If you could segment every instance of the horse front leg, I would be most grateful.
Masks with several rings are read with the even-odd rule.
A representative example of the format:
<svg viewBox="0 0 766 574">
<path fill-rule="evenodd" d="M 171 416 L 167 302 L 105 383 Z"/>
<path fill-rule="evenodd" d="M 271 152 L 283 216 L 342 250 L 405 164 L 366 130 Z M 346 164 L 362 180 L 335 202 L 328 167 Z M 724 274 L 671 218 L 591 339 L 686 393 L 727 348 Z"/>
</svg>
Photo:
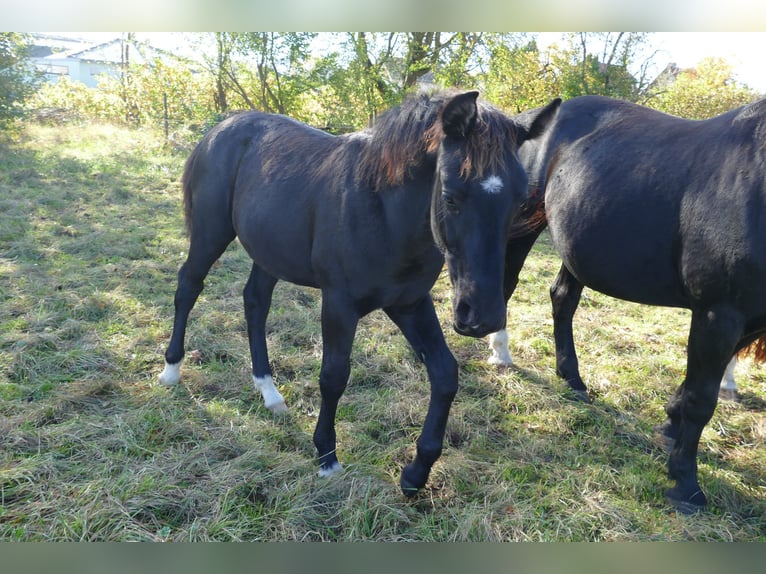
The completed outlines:
<svg viewBox="0 0 766 574">
<path fill-rule="evenodd" d="M 417 355 L 426 366 L 430 384 L 430 398 L 428 410 L 420 436 L 417 441 L 417 452 L 415 460 L 403 469 L 400 484 L 403 493 L 407 496 L 412 496 L 425 485 L 433 465 L 441 454 L 449 412 L 458 388 L 458 365 L 446 344 L 430 295 L 428 295 L 415 304 L 404 307 L 389 307 L 384 310 L 403 333 Z"/>
<path fill-rule="evenodd" d="M 573 334 L 573 318 L 580 300 L 583 288 L 583 284 L 578 281 L 563 263 L 559 272 L 550 289 L 550 295 L 552 304 L 554 328 L 554 337 L 556 357 L 556 373 L 565 380 L 578 399 L 588 401 L 587 389 L 580 375 Z"/>
<path fill-rule="evenodd" d="M 687 374 L 684 382 L 666 407 L 669 419 L 669 427 L 676 435 L 668 462 L 668 474 L 676 483 L 666 494 L 670 502 L 681 512 L 690 513 L 703 509 L 707 505 L 707 500 L 698 483 L 697 458 L 698 446 L 703 429 L 713 415 L 717 402 L 720 382 L 743 331 L 745 321 L 740 313 L 728 306 L 708 309 L 693 311 L 687 353 Z"/>
<path fill-rule="evenodd" d="M 339 295 L 322 291 L 322 329 L 323 351 L 319 382 L 321 397 L 320 411 L 313 437 L 320 464 L 319 476 L 324 477 L 339 473 L 342 469 L 336 455 L 336 442 L 335 421 L 338 402 L 346 388 L 350 372 L 350 357 L 356 329 L 359 319 L 351 301 Z"/>
<path fill-rule="evenodd" d="M 540 232 L 536 232 L 512 239 L 507 243 L 506 250 L 504 276 L 504 297 L 507 305 L 517 286 L 521 269 Z M 505 328 L 497 332 L 490 334 L 488 342 L 491 354 L 488 360 L 489 364 L 500 366 L 510 366 L 514 364 L 508 346 L 508 338 L 507 329 Z"/>
</svg>

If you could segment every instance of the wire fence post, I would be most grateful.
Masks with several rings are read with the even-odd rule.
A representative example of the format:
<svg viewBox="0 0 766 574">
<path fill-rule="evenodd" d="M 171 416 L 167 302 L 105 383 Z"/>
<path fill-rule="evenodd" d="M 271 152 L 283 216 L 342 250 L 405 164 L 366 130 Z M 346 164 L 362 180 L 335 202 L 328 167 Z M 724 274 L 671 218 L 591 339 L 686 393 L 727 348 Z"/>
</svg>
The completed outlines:
<svg viewBox="0 0 766 574">
<path fill-rule="evenodd" d="M 164 118 L 164 124 L 165 138 L 167 142 L 169 138 L 169 117 L 168 108 L 167 93 L 163 91 L 163 96 Z"/>
</svg>

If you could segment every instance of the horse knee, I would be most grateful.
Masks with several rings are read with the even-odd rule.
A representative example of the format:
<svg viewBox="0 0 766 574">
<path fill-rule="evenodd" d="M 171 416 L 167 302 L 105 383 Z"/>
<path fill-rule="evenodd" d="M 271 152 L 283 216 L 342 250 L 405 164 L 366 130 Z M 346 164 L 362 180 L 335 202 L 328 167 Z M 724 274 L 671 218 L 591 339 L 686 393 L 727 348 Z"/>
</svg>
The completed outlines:
<svg viewBox="0 0 766 574">
<path fill-rule="evenodd" d="M 449 351 L 438 361 L 433 362 L 430 366 L 429 371 L 429 377 L 431 385 L 432 396 L 451 402 L 454 398 L 458 389 L 458 363 Z"/>
<path fill-rule="evenodd" d="M 347 385 L 350 374 L 350 364 L 348 361 L 330 360 L 323 364 L 320 372 L 319 381 L 320 391 L 323 399 L 333 399 L 337 400 L 343 393 Z"/>
</svg>

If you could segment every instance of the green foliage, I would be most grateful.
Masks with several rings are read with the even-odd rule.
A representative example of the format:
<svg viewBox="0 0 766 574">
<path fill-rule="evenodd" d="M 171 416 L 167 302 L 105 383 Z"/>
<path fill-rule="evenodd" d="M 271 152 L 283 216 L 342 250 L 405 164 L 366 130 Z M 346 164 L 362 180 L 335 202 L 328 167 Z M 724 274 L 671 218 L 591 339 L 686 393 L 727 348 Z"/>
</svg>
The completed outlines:
<svg viewBox="0 0 766 574">
<path fill-rule="evenodd" d="M 522 44 L 516 44 L 501 36 L 489 41 L 489 60 L 488 71 L 483 77 L 485 93 L 490 100 L 514 113 L 545 104 L 555 97 L 570 98 L 587 94 L 598 94 L 634 101 L 639 99 L 644 88 L 644 79 L 634 77 L 630 71 L 636 64 L 635 58 L 646 39 L 645 34 L 628 34 L 581 33 L 568 35 L 568 45 L 561 47 L 554 45 L 541 54 L 535 40 Z"/>
<path fill-rule="evenodd" d="M 215 103 L 217 111 L 224 112 L 239 108 L 258 109 L 272 113 L 292 114 L 295 110 L 294 101 L 305 88 L 305 64 L 309 58 L 309 47 L 316 33 L 238 32 L 230 33 L 219 32 L 210 34 L 216 49 L 203 58 L 215 84 Z"/>
<path fill-rule="evenodd" d="M 181 64 L 172 65 L 158 60 L 150 67 L 133 65 L 120 77 L 102 76 L 96 89 L 89 88 L 84 84 L 62 77 L 56 84 L 46 83 L 27 103 L 28 107 L 37 111 L 37 116 L 41 118 L 52 118 L 58 121 L 101 121 L 151 127 L 160 130 L 168 129 L 168 137 L 184 145 L 195 142 L 216 117 L 212 110 L 212 92 L 208 78 L 195 72 L 189 66 Z"/>
<path fill-rule="evenodd" d="M 196 73 L 187 65 L 179 64 L 173 65 L 157 60 L 149 67 L 133 66 L 121 77 L 104 77 L 100 83 L 99 90 L 105 94 L 114 102 L 120 101 L 122 106 L 117 106 L 112 110 L 137 125 L 163 126 L 166 115 L 170 124 L 175 127 L 204 122 L 211 114 L 212 105 L 210 85 L 208 79 Z"/>
<path fill-rule="evenodd" d="M 28 103 L 28 107 L 35 110 L 59 110 L 63 112 L 62 117 L 71 120 L 94 120 L 119 122 L 125 118 L 124 103 L 118 93 L 108 89 L 91 89 L 81 82 L 73 81 L 66 77 L 61 77 L 57 83 L 45 83 Z"/>
<path fill-rule="evenodd" d="M 560 94 L 559 81 L 555 72 L 549 65 L 543 64 L 536 43 L 533 41 L 524 46 L 518 47 L 510 46 L 504 42 L 493 42 L 490 46 L 490 65 L 485 80 L 485 97 L 497 105 L 512 112 L 517 113 L 546 104 Z"/>
<path fill-rule="evenodd" d="M 649 105 L 661 111 L 690 119 L 705 119 L 720 114 L 758 99 L 758 94 L 746 86 L 737 83 L 734 79 L 731 65 L 721 58 L 707 58 L 700 62 L 696 69 L 678 71 L 676 78 L 667 78 L 656 87 L 656 92 L 650 100 Z"/>
<path fill-rule="evenodd" d="M 39 83 L 39 79 L 35 71 L 29 67 L 26 61 L 28 50 L 24 35 L 12 32 L 0 32 L 0 128 L 7 127 L 11 121 L 23 115 L 24 103 L 35 91 Z"/>
<path fill-rule="evenodd" d="M 702 62 L 698 70 L 683 72 L 669 83 L 650 83 L 647 73 L 652 58 L 643 56 L 648 38 L 646 33 L 571 33 L 543 52 L 528 34 L 472 33 L 368 33 L 222 33 L 197 34 L 200 57 L 198 63 L 156 61 L 151 67 L 130 66 L 120 77 L 105 77 L 95 91 L 67 81 L 45 86 L 26 107 L 69 110 L 70 117 L 123 122 L 162 129 L 167 124 L 170 139 L 188 144 L 198 139 L 201 132 L 232 110 L 257 109 L 285 114 L 337 134 L 360 129 L 423 82 L 441 86 L 480 90 L 483 97 L 513 114 L 545 104 L 555 97 L 569 98 L 585 94 L 599 94 L 638 102 L 685 117 L 708 117 L 754 99 L 753 92 L 731 80 L 731 68 L 724 60 Z"/>
</svg>

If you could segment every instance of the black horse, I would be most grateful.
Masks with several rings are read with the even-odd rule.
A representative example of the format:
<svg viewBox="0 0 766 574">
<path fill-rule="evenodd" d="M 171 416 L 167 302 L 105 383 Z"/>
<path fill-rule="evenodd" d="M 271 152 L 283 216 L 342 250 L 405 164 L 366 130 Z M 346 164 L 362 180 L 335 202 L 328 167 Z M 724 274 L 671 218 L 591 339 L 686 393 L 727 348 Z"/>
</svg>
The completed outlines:
<svg viewBox="0 0 766 574">
<path fill-rule="evenodd" d="M 160 380 L 167 385 L 178 382 L 187 320 L 211 266 L 236 236 L 254 261 L 243 295 L 255 384 L 272 413 L 285 411 L 284 401 L 273 382 L 267 354 L 265 326 L 274 287 L 279 279 L 321 289 L 323 354 L 320 374 L 321 408 L 314 435 L 322 477 L 341 470 L 336 455 L 335 414 L 350 373 L 350 353 L 359 319 L 374 310 L 383 309 L 405 336 L 427 369 L 432 395 L 414 461 L 402 470 L 401 487 L 405 494 L 413 494 L 426 483 L 431 467 L 440 455 L 449 410 L 458 385 L 457 364 L 447 346 L 429 293 L 446 260 L 454 290 L 453 309 L 454 328 L 462 334 L 481 338 L 505 324 L 505 303 L 502 290 L 505 243 L 510 224 L 527 194 L 527 177 L 517 157 L 517 147 L 539 136 L 559 105 L 557 100 L 521 125 L 478 99 L 478 92 L 416 94 L 382 115 L 372 128 L 345 136 L 333 136 L 281 115 L 247 112 L 221 122 L 202 139 L 188 159 L 183 177 L 185 215 L 190 244 L 188 256 L 178 273 L 173 331 Z"/>
<path fill-rule="evenodd" d="M 506 248 L 505 297 L 510 298 L 517 283 L 520 268 L 539 233 L 548 225 L 553 243 L 563 263 L 551 288 L 557 373 L 574 389 L 584 392 L 573 341 L 572 320 L 584 286 L 620 299 L 653 305 L 688 308 L 692 313 L 688 344 L 686 377 L 666 407 L 667 421 L 657 429 L 673 443 L 667 468 L 676 485 L 666 495 L 679 509 L 689 512 L 703 508 L 707 501 L 698 483 L 696 457 L 701 432 L 715 410 L 719 384 L 733 355 L 749 346 L 763 359 L 766 322 L 766 99 L 704 121 L 685 120 L 623 101 L 595 96 L 583 96 L 563 102 L 553 124 L 542 138 L 522 148 L 521 155 L 532 190 Z"/>
</svg>

